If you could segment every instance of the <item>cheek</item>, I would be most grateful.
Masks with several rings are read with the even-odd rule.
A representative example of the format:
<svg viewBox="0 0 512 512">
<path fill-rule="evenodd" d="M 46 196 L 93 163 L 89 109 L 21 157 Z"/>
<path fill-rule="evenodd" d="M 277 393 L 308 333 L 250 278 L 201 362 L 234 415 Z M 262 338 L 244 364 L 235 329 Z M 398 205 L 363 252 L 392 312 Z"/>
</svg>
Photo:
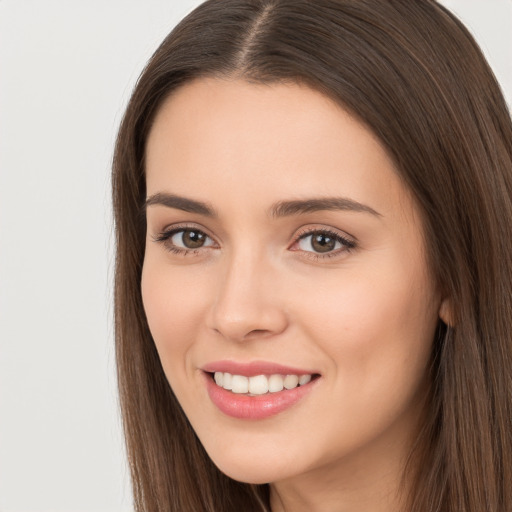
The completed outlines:
<svg viewBox="0 0 512 512">
<path fill-rule="evenodd" d="M 429 279 L 422 277 L 422 269 L 395 268 L 390 266 L 386 268 L 380 267 L 380 272 L 360 274 L 356 268 L 338 281 L 326 283 L 314 293 L 302 294 L 300 314 L 304 328 L 308 330 L 308 338 L 315 339 L 328 355 L 340 376 L 350 387 L 359 390 L 377 391 L 379 378 L 382 382 L 413 381 L 422 377 L 429 358 L 437 320 Z"/>
<path fill-rule="evenodd" d="M 151 333 L 165 370 L 175 365 L 184 363 L 183 356 L 197 338 L 197 331 L 207 303 L 205 299 L 205 291 L 201 286 L 201 278 L 191 280 L 187 273 L 179 270 L 170 271 L 169 265 L 161 264 L 150 255 L 145 261 L 142 274 L 141 289 L 145 313 Z"/>
<path fill-rule="evenodd" d="M 429 298 L 423 293 L 430 288 L 427 281 L 417 286 L 411 286 L 411 280 L 397 280 L 398 273 L 389 271 L 381 275 L 375 275 L 368 279 L 356 274 L 343 280 L 343 286 L 336 286 L 334 282 L 324 287 L 315 294 L 303 295 L 301 314 L 303 328 L 308 330 L 308 338 L 314 340 L 330 361 L 326 382 L 330 389 L 325 395 L 331 398 L 320 405 L 329 412 L 330 420 L 325 423 L 329 434 L 325 434 L 325 439 L 338 439 L 330 448 L 338 447 L 342 451 L 353 445 L 370 440 L 376 433 L 383 432 L 403 418 L 404 433 L 408 430 L 407 426 L 413 425 L 427 384 L 426 376 L 437 319 Z M 332 396 L 339 406 L 333 411 Z M 342 430 L 345 436 L 340 437 L 337 433 Z"/>
</svg>

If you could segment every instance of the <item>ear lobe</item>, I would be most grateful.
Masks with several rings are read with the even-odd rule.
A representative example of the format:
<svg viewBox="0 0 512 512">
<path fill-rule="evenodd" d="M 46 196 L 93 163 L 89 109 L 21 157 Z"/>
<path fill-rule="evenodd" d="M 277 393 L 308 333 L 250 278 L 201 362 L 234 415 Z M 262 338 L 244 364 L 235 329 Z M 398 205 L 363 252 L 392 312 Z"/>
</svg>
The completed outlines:
<svg viewBox="0 0 512 512">
<path fill-rule="evenodd" d="M 441 303 L 439 310 L 439 317 L 447 326 L 452 327 L 454 326 L 454 319 L 452 303 L 451 298 L 445 298 Z"/>
</svg>

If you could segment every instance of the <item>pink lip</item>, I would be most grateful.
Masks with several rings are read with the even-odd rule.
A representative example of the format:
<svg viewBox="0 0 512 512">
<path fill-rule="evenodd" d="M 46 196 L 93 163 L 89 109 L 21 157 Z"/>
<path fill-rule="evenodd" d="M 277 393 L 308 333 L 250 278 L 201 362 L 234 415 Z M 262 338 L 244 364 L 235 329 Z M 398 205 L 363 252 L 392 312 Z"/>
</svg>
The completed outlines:
<svg viewBox="0 0 512 512">
<path fill-rule="evenodd" d="M 215 383 L 210 374 L 217 370 L 247 376 L 278 374 L 288 374 L 299 375 L 310 374 L 311 372 L 266 363 L 240 364 L 229 362 L 223 362 L 223 364 L 214 363 L 203 367 L 205 380 L 208 395 L 215 406 L 223 413 L 234 418 L 249 420 L 261 420 L 278 414 L 293 406 L 309 393 L 316 385 L 320 379 L 315 379 L 303 386 L 299 386 L 294 389 L 254 396 L 250 396 L 242 394 L 236 394 L 222 388 Z M 215 370 L 209 369 L 214 366 Z"/>
<path fill-rule="evenodd" d="M 308 369 L 300 369 L 281 365 L 273 362 L 257 361 L 246 363 L 224 360 L 205 364 L 202 368 L 203 371 L 211 373 L 220 372 L 226 372 L 238 375 L 243 375 L 248 377 L 260 375 L 270 375 L 274 374 L 289 375 L 306 375 L 319 373 Z"/>
</svg>

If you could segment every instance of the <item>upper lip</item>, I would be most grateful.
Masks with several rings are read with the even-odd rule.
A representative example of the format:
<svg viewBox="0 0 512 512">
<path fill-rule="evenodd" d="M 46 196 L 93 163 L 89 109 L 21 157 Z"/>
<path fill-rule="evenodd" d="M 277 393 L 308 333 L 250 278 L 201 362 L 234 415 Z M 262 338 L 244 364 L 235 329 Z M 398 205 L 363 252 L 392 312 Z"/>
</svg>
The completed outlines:
<svg viewBox="0 0 512 512">
<path fill-rule="evenodd" d="M 226 372 L 231 374 L 247 376 L 248 377 L 259 375 L 270 375 L 274 374 L 289 375 L 311 375 L 319 373 L 308 369 L 302 369 L 273 362 L 262 361 L 244 362 L 239 362 L 227 360 L 222 360 L 206 364 L 200 368 L 205 372 L 211 373 L 220 372 Z"/>
</svg>

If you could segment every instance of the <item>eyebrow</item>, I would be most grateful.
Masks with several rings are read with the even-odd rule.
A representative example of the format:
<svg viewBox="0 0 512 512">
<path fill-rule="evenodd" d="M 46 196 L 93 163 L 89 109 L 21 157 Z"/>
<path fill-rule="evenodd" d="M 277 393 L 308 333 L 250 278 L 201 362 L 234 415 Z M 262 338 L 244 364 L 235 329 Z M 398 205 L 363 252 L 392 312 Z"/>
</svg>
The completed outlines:
<svg viewBox="0 0 512 512">
<path fill-rule="evenodd" d="M 381 214 L 369 206 L 363 204 L 348 198 L 340 197 L 328 197 L 326 198 L 315 198 L 302 200 L 282 201 L 275 203 L 270 210 L 273 217 L 281 217 L 301 214 L 305 214 L 320 211 L 338 211 L 336 210 L 359 212 L 364 212 L 380 218 Z"/>
<path fill-rule="evenodd" d="M 340 197 L 328 197 L 326 198 L 313 198 L 301 200 L 297 200 L 281 201 L 274 203 L 270 209 L 270 216 L 276 218 L 311 213 L 321 211 L 348 211 L 368 213 L 379 218 L 382 215 L 371 207 L 348 198 Z M 172 194 L 162 192 L 149 196 L 144 203 L 144 209 L 153 205 L 159 205 L 181 210 L 186 212 L 198 214 L 214 218 L 218 217 L 215 209 L 208 204 L 204 202 Z"/>
<path fill-rule="evenodd" d="M 199 201 L 167 193 L 156 193 L 156 194 L 149 196 L 144 203 L 144 211 L 148 206 L 159 205 L 180 210 L 191 213 L 194 213 L 210 217 L 217 217 L 217 214 L 211 206 L 204 202 Z"/>
</svg>

